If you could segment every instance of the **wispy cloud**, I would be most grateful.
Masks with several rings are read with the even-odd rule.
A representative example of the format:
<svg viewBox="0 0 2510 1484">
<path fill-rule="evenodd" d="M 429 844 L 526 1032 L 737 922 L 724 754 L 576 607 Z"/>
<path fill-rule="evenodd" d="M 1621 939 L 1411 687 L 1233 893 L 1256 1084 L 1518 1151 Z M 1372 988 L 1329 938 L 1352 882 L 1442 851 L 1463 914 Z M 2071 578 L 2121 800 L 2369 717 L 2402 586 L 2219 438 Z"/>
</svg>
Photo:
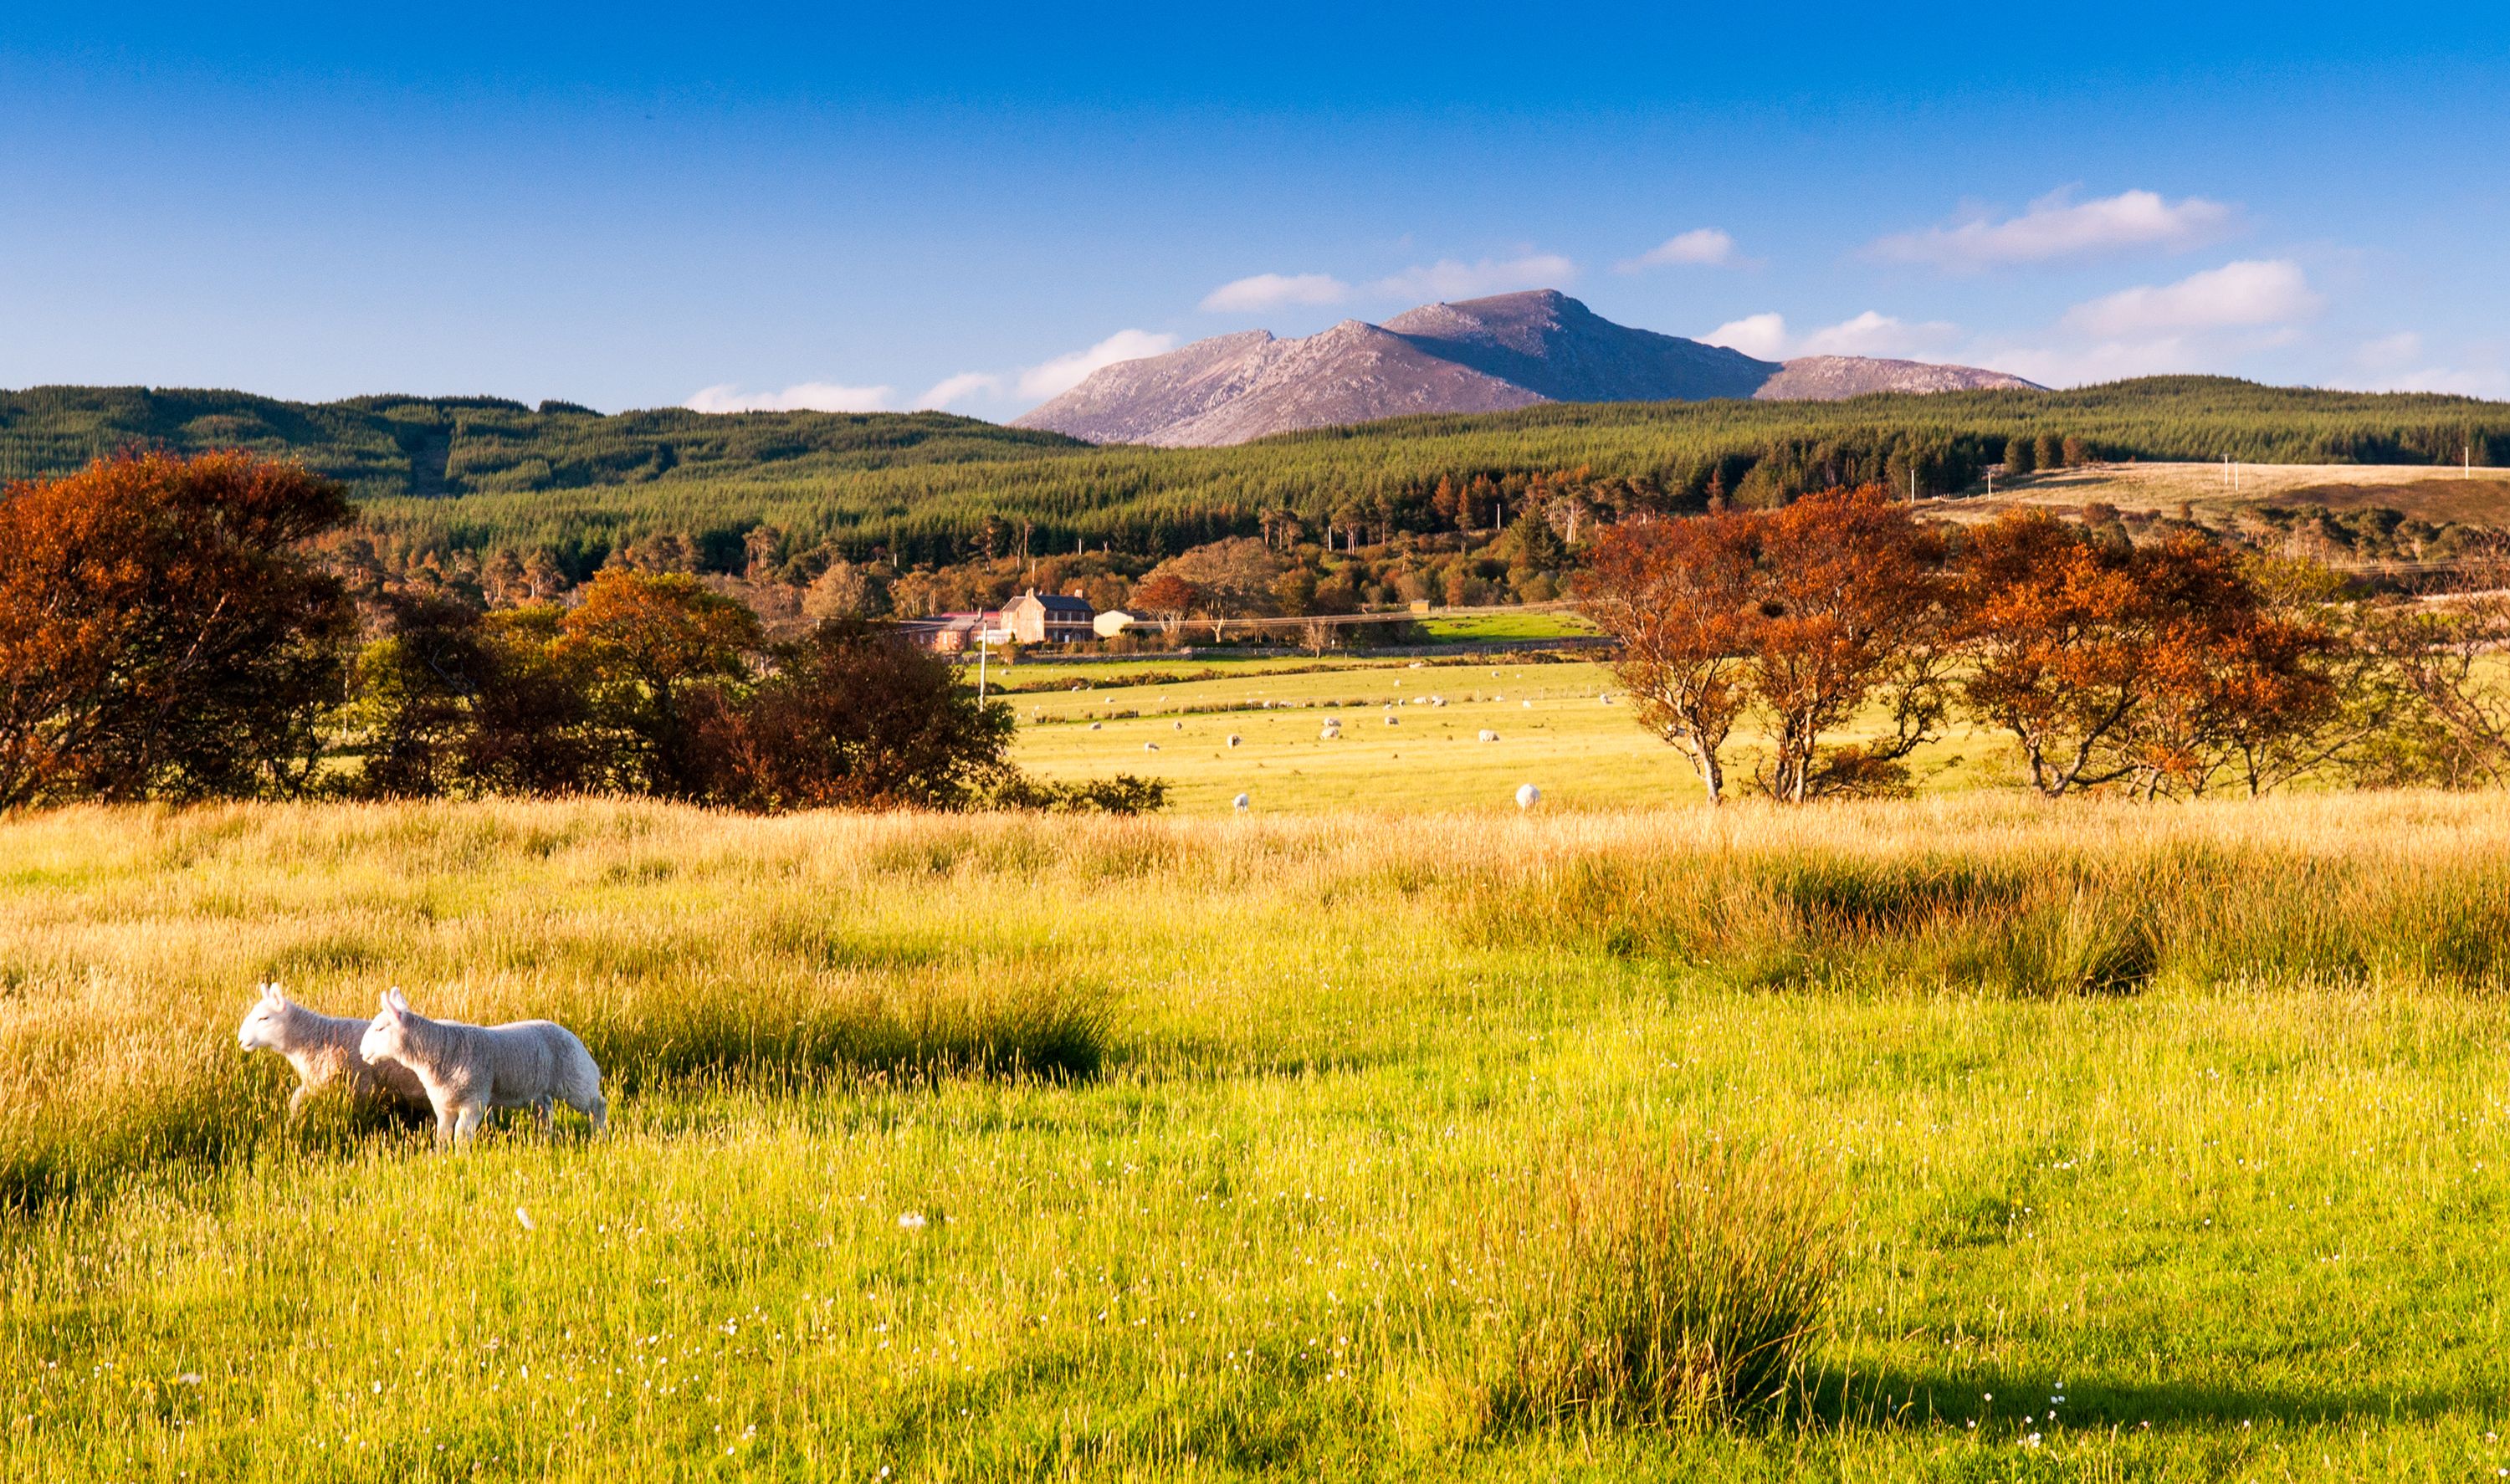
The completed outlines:
<svg viewBox="0 0 2510 1484">
<path fill-rule="evenodd" d="M 2376 370 L 2390 370 L 2413 362 L 2422 356 L 2422 336 L 2409 329 L 2363 343 L 2357 353 L 2357 358 L 2364 366 Z"/>
<path fill-rule="evenodd" d="M 1616 272 L 1633 273 L 1659 266 L 1725 266 L 1736 262 L 1734 238 L 1722 229 L 1704 227 L 1684 232 L 1668 239 L 1645 252 L 1616 264 Z"/>
<path fill-rule="evenodd" d="M 2141 339 L 2106 341 L 2088 345 L 2030 346 L 1997 350 L 1980 358 L 1981 362 L 2049 387 L 2075 387 L 2149 375 L 2221 370 L 2233 353 L 2175 335 Z"/>
<path fill-rule="evenodd" d="M 2426 359 L 2423 338 L 2414 331 L 2402 331 L 2366 342 L 2357 349 L 2356 359 L 2369 374 L 2363 390 L 2448 393 L 2499 400 L 2510 397 L 2510 373 L 2499 368 L 2482 369 L 2432 364 Z"/>
<path fill-rule="evenodd" d="M 1174 346 L 1175 336 L 1127 327 L 1087 348 L 1063 355 L 1019 372 L 1016 385 L 1021 397 L 1042 401 L 1073 389 L 1093 372 L 1109 364 L 1162 354 Z"/>
<path fill-rule="evenodd" d="M 1484 258 L 1468 264 L 1449 258 L 1408 268 L 1371 285 L 1374 293 L 1414 302 L 1465 299 L 1519 289 L 1563 286 L 1574 282 L 1578 271 L 1572 259 L 1555 253 L 1537 253 L 1505 260 Z"/>
<path fill-rule="evenodd" d="M 918 409 L 944 409 L 956 402 L 977 394 L 998 395 L 1003 391 L 1003 378 L 993 373 L 977 372 L 962 372 L 943 379 L 915 400 L 913 406 Z"/>
<path fill-rule="evenodd" d="M 2364 390 L 2378 391 L 2443 393 L 2499 400 L 2510 400 L 2510 372 L 2497 368 L 2490 369 L 2430 366 L 2412 369 L 2374 379 Z"/>
<path fill-rule="evenodd" d="M 1846 321 L 1811 332 L 1798 345 L 1797 354 L 1882 357 L 1907 357 L 1939 349 L 1959 336 L 1959 326 L 1948 322 L 1909 322 L 1868 310 Z"/>
<path fill-rule="evenodd" d="M 1951 226 L 1881 238 L 1868 250 L 1884 259 L 1930 264 L 1956 273 L 2143 248 L 2186 249 L 2217 239 L 2236 225 L 2237 211 L 2225 204 L 2190 196 L 2173 204 L 2151 190 L 2129 190 L 2114 196 L 2079 203 L 2071 200 L 2071 191 L 2062 191 L 2036 201 L 2025 213 L 1999 221 L 1981 215 Z"/>
<path fill-rule="evenodd" d="M 1290 275 L 1264 273 L 1233 281 L 1211 291 L 1200 302 L 1200 308 L 1210 312 L 1233 313 L 1256 312 L 1286 306 L 1313 306 L 1337 304 L 1350 296 L 1350 285 L 1332 275 L 1317 273 Z"/>
<path fill-rule="evenodd" d="M 1763 360 L 1782 360 L 1800 356 L 1832 355 L 1873 357 L 1908 357 L 1938 350 L 1959 336 L 1959 327 L 1947 322 L 1909 322 L 1869 310 L 1843 322 L 1815 329 L 1798 337 L 1790 334 L 1783 316 L 1774 312 L 1755 315 L 1722 324 L 1700 337 L 1706 343 L 1724 346 Z"/>
<path fill-rule="evenodd" d="M 684 405 L 696 411 L 713 413 L 811 410 L 838 412 L 863 412 L 888 410 L 894 390 L 889 385 L 855 387 L 823 382 L 805 382 L 777 392 L 747 393 L 736 384 L 711 385 L 692 395 Z"/>
<path fill-rule="evenodd" d="M 1772 312 L 1749 316 L 1721 324 L 1700 337 L 1707 344 L 1726 347 L 1759 359 L 1777 360 L 1785 356 L 1788 340 L 1783 315 Z"/>
<path fill-rule="evenodd" d="M 2308 285 L 2302 269 L 2292 260 L 2238 260 L 2169 285 L 2134 286 L 2076 306 L 2064 317 L 2063 327 L 2089 336 L 2119 338 L 2180 331 L 2244 327 L 2290 323 L 2315 313 L 2323 301 Z"/>
</svg>

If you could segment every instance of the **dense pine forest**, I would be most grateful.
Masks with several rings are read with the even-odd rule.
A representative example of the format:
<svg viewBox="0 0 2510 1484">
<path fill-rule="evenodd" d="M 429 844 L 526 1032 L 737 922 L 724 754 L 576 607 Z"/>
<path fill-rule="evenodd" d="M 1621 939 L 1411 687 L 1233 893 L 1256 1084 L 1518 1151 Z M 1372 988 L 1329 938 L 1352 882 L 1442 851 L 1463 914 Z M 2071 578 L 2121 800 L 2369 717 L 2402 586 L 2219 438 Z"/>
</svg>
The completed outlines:
<svg viewBox="0 0 2510 1484">
<path fill-rule="evenodd" d="M 2167 377 L 2073 391 L 1885 395 L 1844 401 L 1558 404 L 1494 415 L 1416 417 L 1213 449 L 1107 448 L 938 413 L 707 415 L 675 408 L 606 415 L 568 402 L 377 396 L 313 405 L 222 392 L 47 387 L 0 395 L 0 478 L 62 474 L 123 447 L 237 448 L 291 456 L 349 486 L 377 547 L 397 552 L 537 552 L 581 579 L 617 550 L 660 536 L 686 541 L 704 567 L 732 571 L 755 557 L 747 533 L 772 526 L 780 545 L 911 565 L 1099 548 L 1152 557 L 1286 521 L 1357 539 L 1504 523 L 1532 479 L 1574 484 L 1598 513 L 1774 505 L 1807 490 L 1869 482 L 1940 494 L 1972 486 L 1989 467 L 2127 459 L 2510 464 L 2510 404 L 2430 395 L 2374 395 L 2273 388 L 2223 378 Z"/>
</svg>

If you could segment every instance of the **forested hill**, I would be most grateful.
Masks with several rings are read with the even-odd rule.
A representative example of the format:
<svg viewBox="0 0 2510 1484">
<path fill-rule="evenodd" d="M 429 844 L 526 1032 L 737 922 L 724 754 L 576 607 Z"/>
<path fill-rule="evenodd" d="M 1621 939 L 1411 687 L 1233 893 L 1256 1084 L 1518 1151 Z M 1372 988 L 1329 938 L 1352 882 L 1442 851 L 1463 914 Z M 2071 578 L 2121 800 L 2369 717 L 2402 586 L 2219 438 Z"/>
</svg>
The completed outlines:
<svg viewBox="0 0 2510 1484">
<path fill-rule="evenodd" d="M 902 563 L 954 561 L 1023 529 L 1039 552 L 1088 543 L 1150 554 L 1257 528 L 1270 512 L 1390 530 L 1436 528 L 1439 488 L 1521 490 L 1529 477 L 1576 478 L 1603 509 L 1698 509 L 1716 492 L 1742 503 L 1769 503 L 1814 487 L 1873 480 L 1938 493 L 1968 487 L 2020 438 L 2097 459 L 2403 463 L 2510 464 L 2510 404 L 2441 396 L 2276 389 L 2223 378 L 2170 377 L 2061 392 L 2009 390 L 1863 397 L 1844 401 L 1550 404 L 1499 414 L 1414 417 L 1199 450 L 1099 446 L 936 413 L 713 415 L 669 409 L 605 416 L 566 404 L 388 397 L 308 405 L 230 393 L 62 388 L 0 394 L 0 477 L 57 473 L 133 442 L 189 449 L 217 445 L 291 454 L 353 487 L 376 541 L 401 550 L 547 551 L 574 569 L 645 535 L 685 534 L 705 551 L 739 552 L 743 532 L 768 523 L 789 544 L 829 543 L 854 555 L 886 549 Z"/>
<path fill-rule="evenodd" d="M 672 408 L 604 415 L 571 403 L 545 400 L 537 408 L 496 398 L 364 397 L 329 403 L 302 403 L 227 391 L 43 387 L 0 394 L 0 479 L 62 473 L 133 444 L 187 451 L 232 446 L 294 458 L 345 483 L 362 500 L 631 486 L 671 476 L 685 479 L 832 475 L 906 464 L 962 462 L 1086 447 L 1070 438 L 940 413 L 860 414 L 807 412 L 716 415 Z"/>
</svg>

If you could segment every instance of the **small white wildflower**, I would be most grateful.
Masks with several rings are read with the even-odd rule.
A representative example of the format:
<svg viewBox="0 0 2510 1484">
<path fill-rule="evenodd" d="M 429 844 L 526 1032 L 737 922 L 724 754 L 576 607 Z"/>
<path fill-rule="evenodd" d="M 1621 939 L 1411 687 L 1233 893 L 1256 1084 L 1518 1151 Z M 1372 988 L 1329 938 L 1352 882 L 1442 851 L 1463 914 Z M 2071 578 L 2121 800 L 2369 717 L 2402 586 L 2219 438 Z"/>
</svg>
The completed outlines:
<svg viewBox="0 0 2510 1484">
<path fill-rule="evenodd" d="M 515 1218 L 525 1231 L 530 1231 L 536 1230 L 533 1222 L 525 1208 L 518 1205 L 514 1211 Z"/>
<path fill-rule="evenodd" d="M 927 1224 L 927 1217 L 922 1212 L 910 1211 L 901 1214 L 898 1219 L 898 1225 L 901 1229 L 912 1230 L 924 1228 Z"/>
</svg>

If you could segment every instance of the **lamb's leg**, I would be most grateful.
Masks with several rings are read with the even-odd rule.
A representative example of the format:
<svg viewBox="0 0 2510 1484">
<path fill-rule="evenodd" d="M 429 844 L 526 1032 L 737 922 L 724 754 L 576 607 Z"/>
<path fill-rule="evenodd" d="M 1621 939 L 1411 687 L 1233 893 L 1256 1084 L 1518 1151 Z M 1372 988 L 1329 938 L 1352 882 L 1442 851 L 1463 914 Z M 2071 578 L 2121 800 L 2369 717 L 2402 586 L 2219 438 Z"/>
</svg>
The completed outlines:
<svg viewBox="0 0 2510 1484">
<path fill-rule="evenodd" d="M 435 1109 L 437 1122 L 434 1147 L 439 1152 L 447 1150 L 451 1147 L 456 1136 L 456 1111 L 448 1104 L 437 1104 Z"/>
<path fill-rule="evenodd" d="M 485 1109 L 480 1105 L 467 1105 L 457 1110 L 453 1131 L 453 1140 L 457 1145 L 473 1138 Z"/>
<path fill-rule="evenodd" d="M 598 1134 L 606 1132 L 606 1100 L 597 1090 L 587 1095 L 585 1100 L 580 1102 L 570 1101 L 570 1106 L 590 1118 L 593 1133 Z"/>
<path fill-rule="evenodd" d="M 544 1138 L 551 1136 L 553 1132 L 553 1099 L 545 1095 L 534 1104 L 539 1130 Z"/>
<path fill-rule="evenodd" d="M 286 1118 L 291 1124 L 299 1120 L 309 1089 L 307 1085 L 302 1083 L 292 1091 L 288 1100 Z"/>
</svg>

